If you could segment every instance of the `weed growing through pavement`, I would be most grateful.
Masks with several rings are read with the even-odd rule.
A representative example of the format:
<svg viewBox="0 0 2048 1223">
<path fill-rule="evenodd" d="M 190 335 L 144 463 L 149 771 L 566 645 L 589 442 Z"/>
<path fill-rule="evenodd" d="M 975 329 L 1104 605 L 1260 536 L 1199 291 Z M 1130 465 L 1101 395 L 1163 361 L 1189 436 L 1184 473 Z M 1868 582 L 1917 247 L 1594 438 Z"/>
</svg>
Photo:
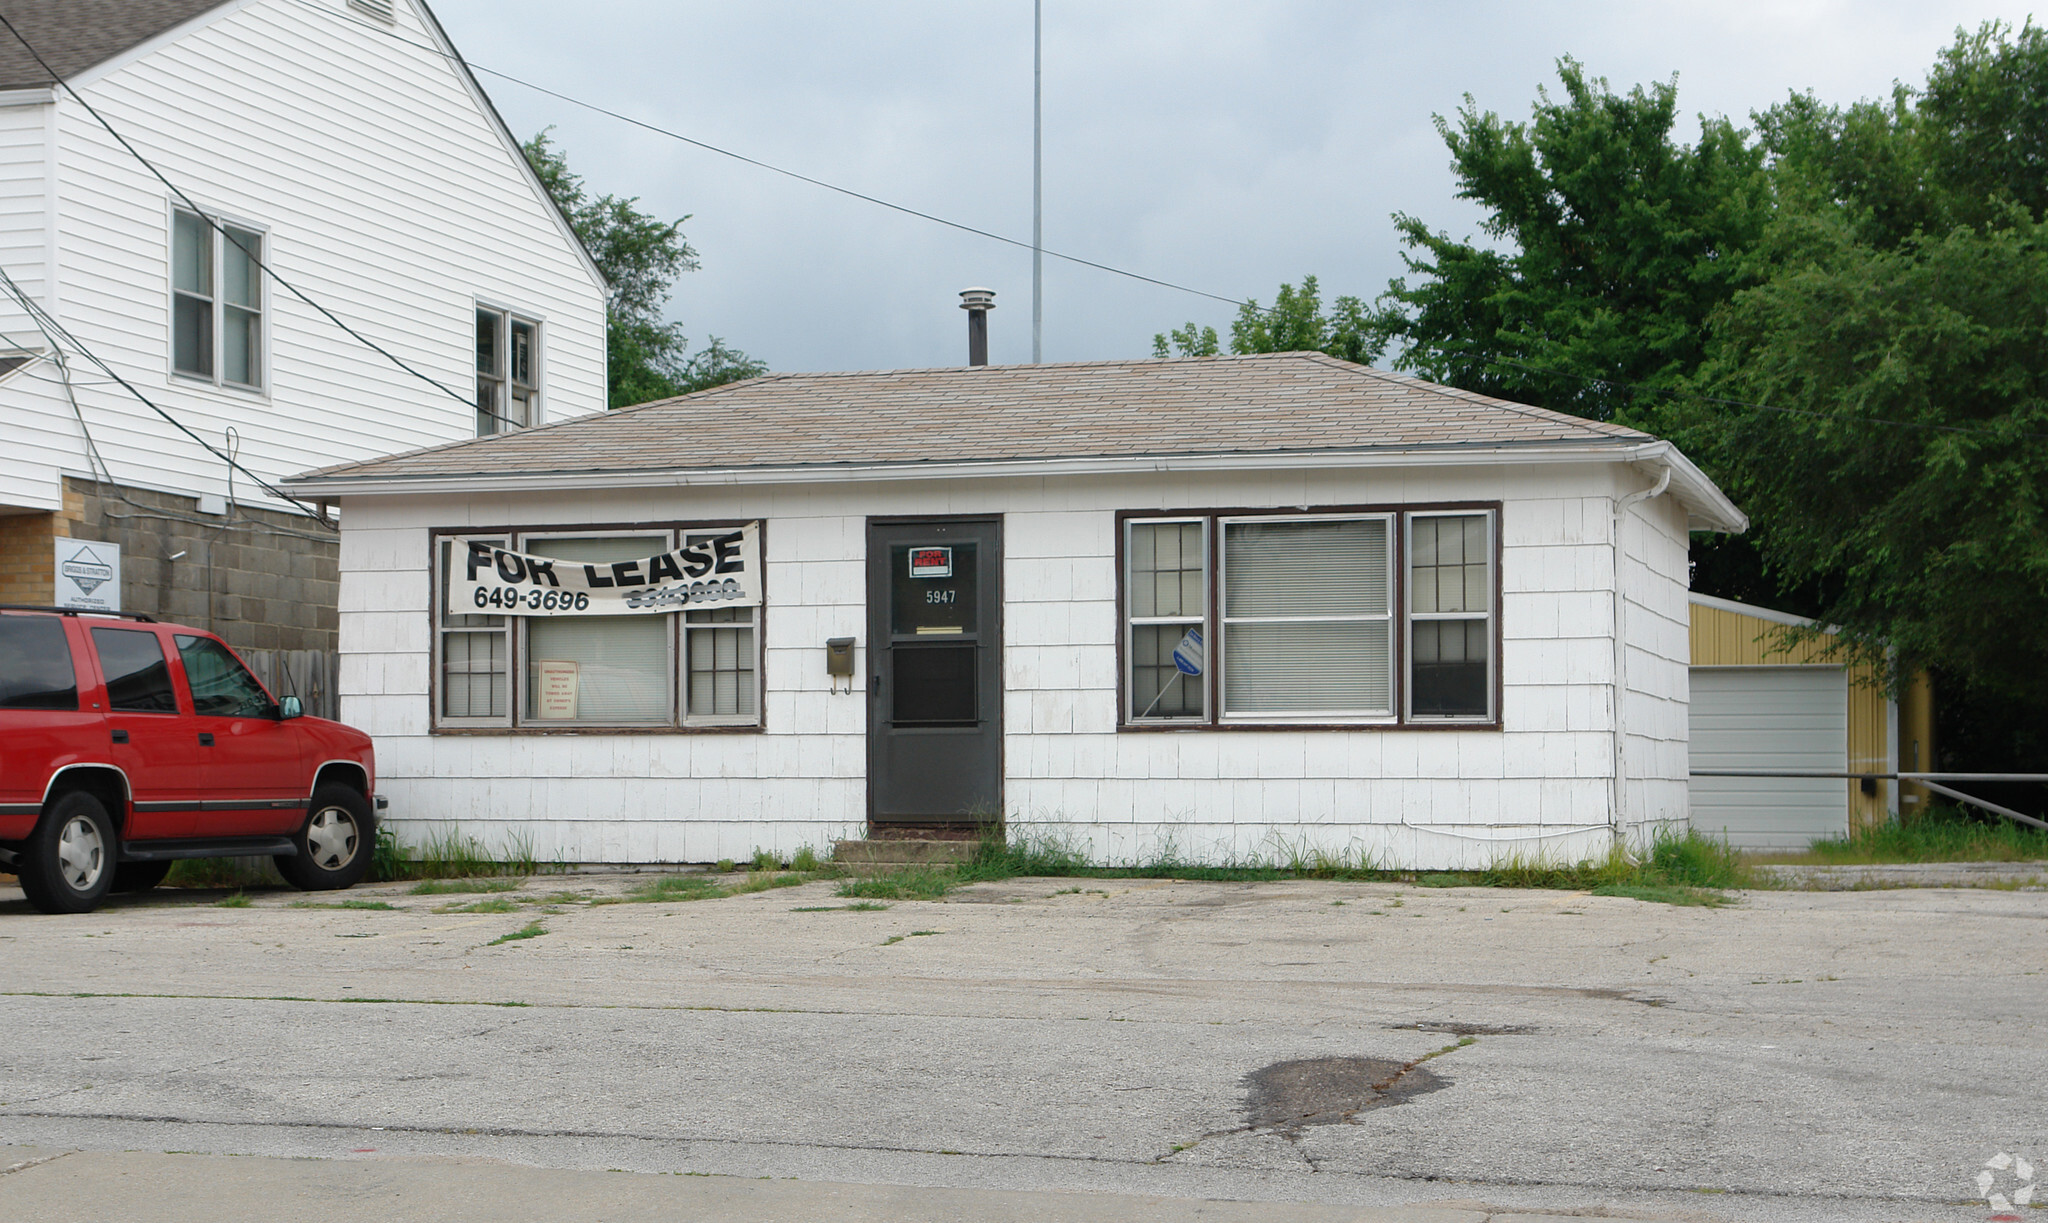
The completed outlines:
<svg viewBox="0 0 2048 1223">
<path fill-rule="evenodd" d="M 238 891 L 215 902 L 217 907 L 232 908 L 245 908 L 251 906 L 252 900 L 246 893 Z"/>
<path fill-rule="evenodd" d="M 174 861 L 161 886 L 173 888 L 209 890 L 283 886 L 283 881 L 268 858 L 203 858 Z"/>
<path fill-rule="evenodd" d="M 419 846 L 406 846 L 389 826 L 379 824 L 373 850 L 370 875 L 374 881 L 439 880 L 517 877 L 564 873 L 568 868 L 566 863 L 538 861 L 530 837 L 522 833 L 511 838 L 501 852 L 493 852 L 478 839 L 451 828 L 434 834 Z"/>
<path fill-rule="evenodd" d="M 524 878 L 457 878 L 453 879 L 426 879 L 409 889 L 411 895 L 471 894 L 476 893 L 499 893 L 517 891 L 527 882 Z"/>
<path fill-rule="evenodd" d="M 487 945 L 491 946 L 538 937 L 548 932 L 542 922 L 536 920 L 517 930 L 503 935 L 493 940 Z"/>
</svg>

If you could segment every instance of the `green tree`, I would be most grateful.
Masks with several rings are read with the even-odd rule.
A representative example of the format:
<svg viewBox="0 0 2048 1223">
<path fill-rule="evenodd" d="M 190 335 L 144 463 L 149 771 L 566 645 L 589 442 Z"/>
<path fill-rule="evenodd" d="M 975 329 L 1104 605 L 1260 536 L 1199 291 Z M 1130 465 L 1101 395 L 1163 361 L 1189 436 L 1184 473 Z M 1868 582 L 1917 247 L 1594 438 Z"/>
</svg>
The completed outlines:
<svg viewBox="0 0 2048 1223">
<path fill-rule="evenodd" d="M 638 209 L 638 197 L 590 196 L 580 177 L 569 171 L 566 156 L 542 130 L 522 146 L 528 160 L 611 285 L 607 316 L 608 404 L 614 408 L 682 394 L 766 373 L 766 364 L 724 344 L 714 335 L 703 350 L 692 356 L 681 323 L 663 319 L 661 311 L 678 276 L 699 266 L 697 254 L 680 231 L 688 215 L 668 223 Z"/>
<path fill-rule="evenodd" d="M 1329 314 L 1324 314 L 1316 276 L 1304 276 L 1300 290 L 1283 282 L 1271 309 L 1261 308 L 1255 299 L 1243 303 L 1231 327 L 1231 351 L 1236 354 L 1317 351 L 1366 365 L 1379 358 L 1386 342 L 1375 314 L 1356 296 L 1337 297 Z M 1192 321 L 1180 328 L 1154 336 L 1153 354 L 1160 359 L 1175 354 L 1185 357 L 1213 356 L 1219 352 L 1219 337 L 1214 327 L 1200 327 Z"/>
<path fill-rule="evenodd" d="M 1671 81 L 1618 94 L 1567 57 L 1558 63 L 1562 97 L 1541 91 L 1530 123 L 1509 122 L 1467 99 L 1454 124 L 1440 115 L 1436 125 L 1452 154 L 1458 196 L 1484 206 L 1486 243 L 1456 240 L 1409 214 L 1396 214 L 1409 276 L 1393 281 L 1380 303 L 1382 329 L 1403 347 L 1397 364 L 1435 381 L 1597 419 L 1636 423 L 1660 390 L 1681 386 L 1702 361 L 1710 314 L 1753 278 L 1742 255 L 1758 240 L 1772 210 L 1762 148 L 1724 118 L 1702 118 L 1696 144 L 1675 142 L 1676 86 Z"/>
<path fill-rule="evenodd" d="M 1818 613 L 1858 652 L 1909 673 L 1930 664 L 1978 691 L 2041 708 L 2040 678 L 2048 669 L 2048 370 L 2048 230 L 2015 205 L 2002 226 L 1914 234 L 1888 251 L 1859 240 L 1851 219 L 1825 215 L 1786 218 L 1770 241 L 1776 274 L 1738 296 L 1717 318 L 1715 350 L 1698 381 L 1723 398 L 1773 406 L 1777 412 L 1712 401 L 1684 403 L 1673 416 L 1679 432 L 1753 518 L 1762 554 L 1783 578 L 1823 591 Z"/>
</svg>

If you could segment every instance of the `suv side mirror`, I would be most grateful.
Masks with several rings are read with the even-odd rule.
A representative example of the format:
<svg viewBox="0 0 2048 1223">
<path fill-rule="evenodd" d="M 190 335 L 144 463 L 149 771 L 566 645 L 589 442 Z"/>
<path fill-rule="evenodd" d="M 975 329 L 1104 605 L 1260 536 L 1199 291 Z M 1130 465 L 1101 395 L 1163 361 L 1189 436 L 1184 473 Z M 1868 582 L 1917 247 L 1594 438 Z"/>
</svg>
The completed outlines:
<svg viewBox="0 0 2048 1223">
<path fill-rule="evenodd" d="M 280 699 L 278 713 L 278 720 L 282 721 L 295 719 L 304 715 L 300 697 L 287 695 Z"/>
</svg>

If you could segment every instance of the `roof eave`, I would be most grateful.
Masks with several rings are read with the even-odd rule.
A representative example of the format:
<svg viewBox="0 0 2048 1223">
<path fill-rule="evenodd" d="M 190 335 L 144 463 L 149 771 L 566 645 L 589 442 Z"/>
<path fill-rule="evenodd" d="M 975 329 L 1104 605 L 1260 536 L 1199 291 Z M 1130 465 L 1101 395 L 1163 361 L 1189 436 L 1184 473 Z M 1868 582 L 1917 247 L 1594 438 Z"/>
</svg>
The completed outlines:
<svg viewBox="0 0 2048 1223">
<path fill-rule="evenodd" d="M 543 492 L 588 488 L 600 482 L 606 489 L 820 483 L 1113 474 L 1147 471 L 1183 472 L 1411 466 L 1462 466 L 1506 462 L 1531 464 L 1656 461 L 1677 450 L 1666 443 L 1617 438 L 1586 442 L 1276 451 L 930 462 L 860 463 L 529 472 L 424 473 L 415 475 L 302 474 L 282 482 L 293 494 L 313 498 L 494 492 Z M 1672 482 L 1696 518 L 1709 508 L 1746 521 L 1696 467 L 1677 455 Z"/>
</svg>

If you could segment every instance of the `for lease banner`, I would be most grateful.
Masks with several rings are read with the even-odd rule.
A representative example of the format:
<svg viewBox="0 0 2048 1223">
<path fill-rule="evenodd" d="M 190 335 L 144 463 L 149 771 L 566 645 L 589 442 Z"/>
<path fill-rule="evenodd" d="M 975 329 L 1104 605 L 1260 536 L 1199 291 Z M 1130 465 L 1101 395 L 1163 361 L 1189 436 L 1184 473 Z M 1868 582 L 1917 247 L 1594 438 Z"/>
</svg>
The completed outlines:
<svg viewBox="0 0 2048 1223">
<path fill-rule="evenodd" d="M 763 584 L 759 545 L 759 526 L 757 522 L 728 530 L 688 534 L 680 549 L 637 560 L 588 562 L 518 553 L 480 541 L 469 541 L 466 550 L 456 556 L 447 586 L 447 611 L 451 614 L 494 614 L 528 616 L 632 615 L 761 605 Z"/>
</svg>

